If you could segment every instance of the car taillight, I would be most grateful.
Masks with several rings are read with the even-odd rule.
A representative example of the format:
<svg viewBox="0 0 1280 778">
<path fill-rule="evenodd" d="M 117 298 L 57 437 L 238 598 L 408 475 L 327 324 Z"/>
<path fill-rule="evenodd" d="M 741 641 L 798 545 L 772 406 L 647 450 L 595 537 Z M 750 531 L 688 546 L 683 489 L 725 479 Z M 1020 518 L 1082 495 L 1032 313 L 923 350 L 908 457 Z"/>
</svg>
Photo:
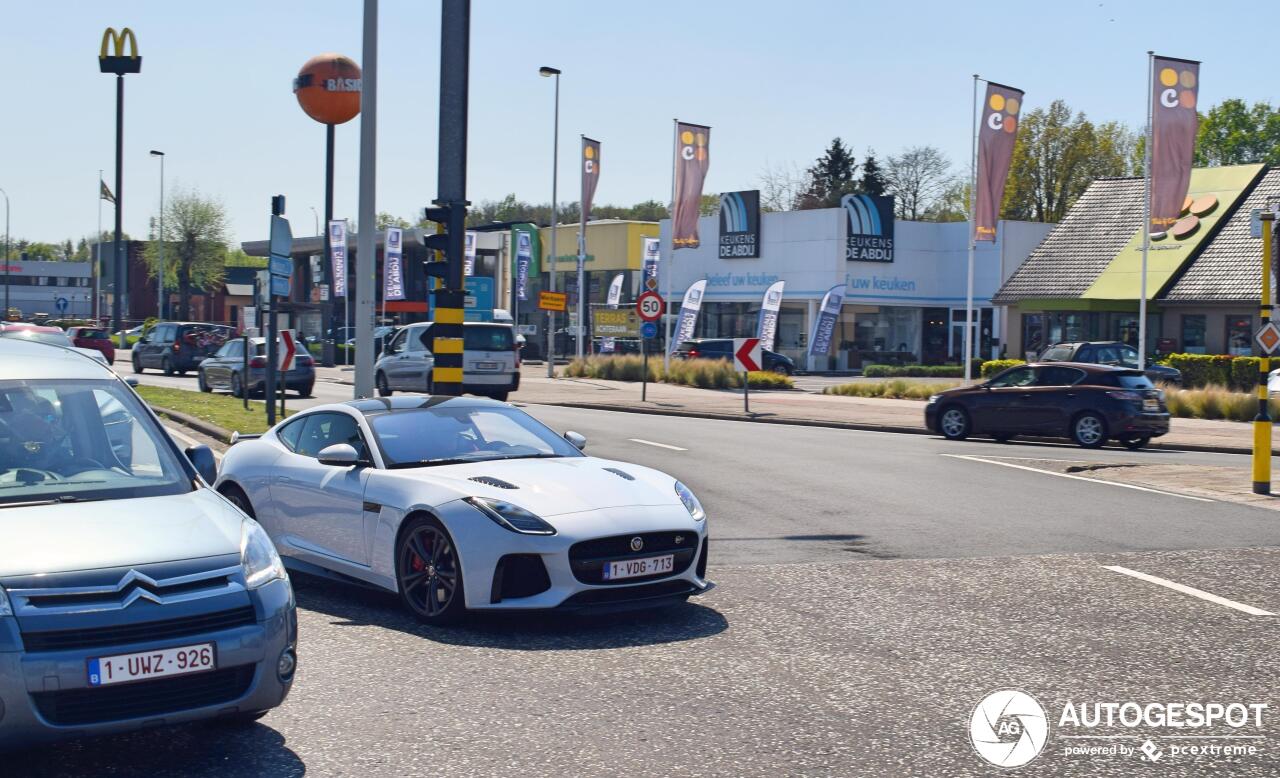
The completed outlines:
<svg viewBox="0 0 1280 778">
<path fill-rule="evenodd" d="M 1144 398 L 1139 393 L 1126 390 L 1115 390 L 1113 391 L 1108 391 L 1107 395 L 1116 399 L 1131 401 L 1140 401 Z"/>
<path fill-rule="evenodd" d="M 261 356 L 256 356 L 250 359 L 249 364 L 250 368 L 265 368 L 267 364 L 266 358 Z"/>
<path fill-rule="evenodd" d="M 700 352 L 696 349 L 690 349 L 688 353 L 688 358 L 693 359 L 700 357 Z"/>
<path fill-rule="evenodd" d="M 180 351 L 180 342 L 176 342 L 172 345 L 172 349 L 175 353 L 176 352 Z"/>
<path fill-rule="evenodd" d="M 301 366 L 308 366 L 312 364 L 312 360 L 310 356 L 296 355 L 294 359 L 296 365 Z"/>
<path fill-rule="evenodd" d="M 514 353 L 515 363 L 515 368 L 519 369 L 521 365 L 521 349 L 519 345 L 518 345 L 513 349 Z"/>
</svg>

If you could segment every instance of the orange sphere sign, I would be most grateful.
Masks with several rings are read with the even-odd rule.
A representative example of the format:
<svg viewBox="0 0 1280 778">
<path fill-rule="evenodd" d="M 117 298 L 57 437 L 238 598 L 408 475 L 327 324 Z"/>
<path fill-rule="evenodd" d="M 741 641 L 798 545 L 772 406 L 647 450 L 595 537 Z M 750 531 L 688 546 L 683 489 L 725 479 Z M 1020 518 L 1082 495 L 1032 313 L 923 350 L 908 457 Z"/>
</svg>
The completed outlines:
<svg viewBox="0 0 1280 778">
<path fill-rule="evenodd" d="M 318 122 L 326 124 L 339 124 L 347 122 L 360 113 L 361 75 L 360 67 L 348 57 L 334 53 L 325 53 L 312 58 L 306 62 L 293 82 L 293 89 L 299 103 L 306 114 Z"/>
</svg>

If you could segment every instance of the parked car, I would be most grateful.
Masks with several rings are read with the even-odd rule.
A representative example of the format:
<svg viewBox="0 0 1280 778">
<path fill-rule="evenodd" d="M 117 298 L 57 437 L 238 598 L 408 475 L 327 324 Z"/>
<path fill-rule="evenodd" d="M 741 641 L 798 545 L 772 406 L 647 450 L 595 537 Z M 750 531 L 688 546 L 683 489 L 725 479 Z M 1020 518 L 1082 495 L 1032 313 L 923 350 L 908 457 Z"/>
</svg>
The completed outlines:
<svg viewBox="0 0 1280 778">
<path fill-rule="evenodd" d="M 733 357 L 733 340 L 726 338 L 721 339 L 694 339 L 683 341 L 671 356 L 681 359 L 718 359 L 731 361 Z M 768 371 L 786 375 L 793 375 L 796 370 L 795 362 L 786 356 L 767 349 L 762 349 L 763 369 Z"/>
<path fill-rule="evenodd" d="M 513 325 L 489 322 L 465 322 L 464 327 L 464 366 L 463 385 L 466 392 L 505 401 L 511 392 L 518 390 L 520 382 L 519 357 Z M 375 364 L 375 384 L 380 396 L 386 397 L 397 391 L 432 392 L 434 359 L 432 352 L 431 322 L 409 324 L 394 335 Z"/>
<path fill-rule="evenodd" d="M 234 336 L 234 331 L 228 326 L 195 322 L 161 322 L 152 327 L 145 337 L 138 341 L 132 348 L 132 365 L 134 373 L 142 373 L 146 367 L 161 369 L 165 375 L 183 375 L 188 371 L 197 368 L 203 360 L 217 351 L 229 339 Z"/>
<path fill-rule="evenodd" d="M 986 434 L 1003 443 L 1018 435 L 1069 438 L 1084 448 L 1096 448 L 1113 438 L 1129 449 L 1140 449 L 1169 430 L 1170 418 L 1163 395 L 1140 370 L 1083 363 L 1038 363 L 1012 367 L 984 383 L 945 391 L 930 397 L 924 414 L 927 428 L 955 441 L 976 434 Z"/>
<path fill-rule="evenodd" d="M 1135 348 L 1125 343 L 1117 341 L 1061 343 L 1050 346 L 1040 356 L 1040 362 L 1068 362 L 1091 363 L 1130 368 L 1138 368 L 1138 354 Z M 1180 385 L 1182 378 L 1180 370 L 1148 361 L 1145 373 L 1152 381 Z"/>
<path fill-rule="evenodd" d="M 246 370 L 244 337 L 228 340 L 215 354 L 202 361 L 197 371 L 198 388 L 203 392 L 218 390 L 229 391 L 234 397 L 243 397 L 246 390 L 252 395 L 265 391 L 267 363 L 266 338 L 249 338 L 250 352 Z M 292 368 L 283 374 L 285 389 L 295 391 L 302 397 L 310 397 L 315 383 L 314 359 L 300 349 L 295 356 Z"/>
<path fill-rule="evenodd" d="M 104 353 L 97 349 L 91 348 L 84 348 L 76 346 L 63 330 L 58 327 L 19 323 L 0 325 L 0 337 L 8 339 L 17 339 L 37 342 L 69 349 L 88 357 L 105 366 L 110 367 L 110 363 Z"/>
<path fill-rule="evenodd" d="M 90 349 L 95 349 L 103 353 L 109 365 L 114 362 L 115 348 L 107 331 L 101 327 L 83 326 L 75 326 L 67 328 L 66 333 L 76 347 Z"/>
<path fill-rule="evenodd" d="M 216 478 L 216 462 L 207 446 L 179 450 L 154 415 L 117 374 L 93 362 L 48 345 L 0 339 L 0 507 L 5 542 L 0 543 L 0 751 L 64 737 L 110 733 L 217 717 L 248 723 L 284 701 L 295 675 L 297 626 L 293 595 L 282 563 L 264 529 L 208 486 Z"/>
<path fill-rule="evenodd" d="M 410 612 L 427 623 L 450 623 L 468 610 L 563 610 L 649 608 L 676 603 L 707 591 L 707 519 L 696 497 L 678 480 L 654 469 L 584 455 L 585 438 L 572 431 L 559 435 L 516 407 L 484 399 L 401 397 L 350 401 L 307 409 L 259 436 L 240 436 L 225 456 L 216 489 L 268 528 L 288 566 L 346 577 L 397 593 Z"/>
</svg>

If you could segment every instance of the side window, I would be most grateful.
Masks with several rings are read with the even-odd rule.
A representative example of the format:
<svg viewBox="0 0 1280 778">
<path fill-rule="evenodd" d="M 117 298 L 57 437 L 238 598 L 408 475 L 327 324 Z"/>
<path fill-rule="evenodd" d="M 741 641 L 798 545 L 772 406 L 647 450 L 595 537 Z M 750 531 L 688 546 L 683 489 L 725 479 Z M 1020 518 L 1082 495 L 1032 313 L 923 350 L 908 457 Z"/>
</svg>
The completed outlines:
<svg viewBox="0 0 1280 778">
<path fill-rule="evenodd" d="M 305 427 L 297 444 L 296 453 L 314 458 L 325 448 L 332 445 L 343 443 L 353 446 L 361 458 L 367 457 L 367 451 L 356 420 L 350 415 L 343 413 L 318 413 L 307 416 Z"/>
<path fill-rule="evenodd" d="M 291 451 L 297 452 L 298 443 L 302 432 L 307 420 L 304 418 L 289 423 L 281 427 L 277 435 L 283 444 Z"/>
<path fill-rule="evenodd" d="M 393 354 L 398 353 L 404 349 L 405 337 L 406 331 L 401 331 L 395 335 L 384 351 L 388 354 Z"/>
<path fill-rule="evenodd" d="M 1010 387 L 1018 387 L 1030 385 L 1034 382 L 1036 377 L 1034 369 L 1029 367 L 1020 367 L 1012 369 L 992 380 L 990 384 L 993 388 Z"/>
<path fill-rule="evenodd" d="M 1091 363 L 1098 361 L 1098 349 L 1092 346 L 1085 346 L 1078 351 L 1074 361 L 1078 362 Z"/>
<path fill-rule="evenodd" d="M 1084 371 L 1074 368 L 1073 367 L 1045 367 L 1039 369 L 1035 385 L 1046 387 L 1054 387 L 1069 386 L 1075 384 L 1085 375 Z"/>
</svg>

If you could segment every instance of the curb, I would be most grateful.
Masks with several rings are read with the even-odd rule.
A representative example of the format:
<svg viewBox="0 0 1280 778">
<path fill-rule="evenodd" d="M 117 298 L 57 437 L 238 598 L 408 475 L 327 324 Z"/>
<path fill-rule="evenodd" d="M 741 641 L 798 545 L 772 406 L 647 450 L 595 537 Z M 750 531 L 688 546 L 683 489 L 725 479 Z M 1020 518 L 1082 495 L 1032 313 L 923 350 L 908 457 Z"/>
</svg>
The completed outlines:
<svg viewBox="0 0 1280 778">
<path fill-rule="evenodd" d="M 153 411 L 158 415 L 162 416 L 200 433 L 226 444 L 230 444 L 232 432 L 211 423 L 178 411 L 157 406 L 151 406 Z"/>
</svg>

